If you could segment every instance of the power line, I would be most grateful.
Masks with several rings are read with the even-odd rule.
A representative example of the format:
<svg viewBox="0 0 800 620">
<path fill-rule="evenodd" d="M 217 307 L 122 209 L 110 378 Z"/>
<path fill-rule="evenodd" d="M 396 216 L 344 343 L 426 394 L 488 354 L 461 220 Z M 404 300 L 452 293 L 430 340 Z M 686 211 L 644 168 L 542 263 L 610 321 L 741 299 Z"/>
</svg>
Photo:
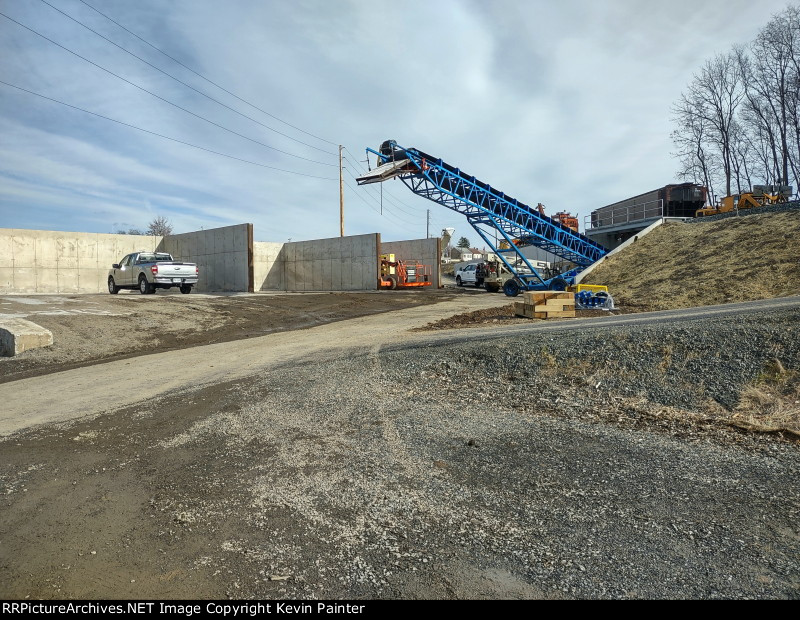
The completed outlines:
<svg viewBox="0 0 800 620">
<path fill-rule="evenodd" d="M 394 205 L 398 210 L 412 217 L 416 217 L 416 214 L 407 211 L 400 206 L 401 204 L 405 204 L 394 198 L 388 191 L 384 190 L 384 198 Z M 357 181 L 356 177 L 348 170 L 348 174 L 355 180 Z M 352 163 L 349 159 L 345 158 L 345 161 Z M 421 211 L 426 211 L 423 209 L 418 209 Z"/>
<path fill-rule="evenodd" d="M 392 213 L 385 205 L 381 205 L 377 197 L 371 193 L 367 192 L 367 193 L 376 203 L 380 205 L 382 209 L 385 209 L 387 213 L 392 215 L 399 220 L 404 221 L 401 217 Z M 346 167 L 345 169 L 354 180 L 356 180 L 352 173 Z"/>
<path fill-rule="evenodd" d="M 216 99 L 165 71 L 123 47 L 80 21 L 54 6 L 45 0 L 40 1 L 57 11 L 69 19 L 78 24 L 119 49 L 184 86 L 225 108 L 271 131 L 303 145 L 330 155 L 335 155 L 335 153 L 299 140 L 285 133 L 279 131 L 251 117 Z"/>
<path fill-rule="evenodd" d="M 287 122 L 240 97 L 191 68 L 140 36 L 105 14 L 83 0 L 79 0 L 86 6 L 102 16 L 152 48 L 199 77 L 242 102 L 285 125 L 290 127 L 304 134 L 337 147 L 337 143 L 323 138 L 300 128 L 292 124 Z"/>
<path fill-rule="evenodd" d="M 322 162 L 290 153 L 264 143 L 225 127 L 213 121 L 195 113 L 148 90 L 105 68 L 56 42 L 46 36 L 8 16 L 1 12 L 0 15 L 40 37 L 109 74 L 162 101 L 195 117 L 226 131 L 267 148 L 295 158 L 326 166 L 336 166 L 336 164 Z"/>
<path fill-rule="evenodd" d="M 343 182 L 364 202 L 374 211 L 383 217 L 390 218 L 405 227 L 414 226 L 414 223 L 406 221 L 388 210 L 382 212 L 366 200 L 361 192 L 360 192 L 348 182 Z M 366 194 L 378 204 L 374 197 L 370 194 Z"/>
<path fill-rule="evenodd" d="M 368 195 L 388 213 L 394 216 L 396 219 L 401 220 L 407 222 L 411 222 L 408 220 L 406 220 L 395 214 L 390 211 L 388 206 L 381 203 L 377 195 L 368 192 Z M 403 213 L 413 218 L 421 217 L 396 207 Z M 436 223 L 437 227 L 443 224 L 443 223 L 433 218 L 430 220 Z M 352 178 L 357 181 L 355 176 L 348 170 L 350 169 L 344 168 Z M 369 189 L 365 186 L 360 186 L 366 189 Z"/>
<path fill-rule="evenodd" d="M 381 214 L 377 209 L 364 199 L 362 195 L 352 187 L 349 182 L 345 181 L 344 184 L 353 191 L 355 195 L 371 209 L 380 215 L 387 216 L 389 215 L 388 212 L 385 214 Z M 398 219 L 398 223 L 405 228 L 411 230 L 408 224 Z"/>
<path fill-rule="evenodd" d="M 389 197 L 389 199 L 394 201 L 400 210 L 404 210 L 398 205 L 402 205 L 411 209 L 422 212 L 427 211 L 424 209 L 410 205 L 400 200 L 386 190 L 384 190 L 385 195 Z M 360 160 L 357 160 L 356 156 L 345 146 L 345 150 L 351 155 L 353 159 L 353 163 L 359 167 L 362 172 L 366 172 L 363 165 Z"/>
<path fill-rule="evenodd" d="M 378 197 L 371 193 L 367 192 L 366 194 L 374 203 L 380 207 L 380 210 L 376 209 L 382 216 L 384 215 L 393 219 L 407 226 L 412 226 L 416 228 L 419 225 L 417 220 L 413 219 L 410 220 L 399 215 L 390 210 L 388 206 L 381 204 Z M 351 185 L 350 188 L 355 190 Z M 352 174 L 348 172 L 352 178 Z"/>
<path fill-rule="evenodd" d="M 161 134 L 90 111 L 58 100 L 4 81 L 0 80 L 0 83 L 27 93 L 76 110 L 152 135 L 174 142 L 188 146 L 217 155 L 238 161 L 269 169 L 305 177 L 326 180 L 338 180 L 331 177 L 324 177 L 302 173 L 255 162 L 213 150 Z"/>
</svg>

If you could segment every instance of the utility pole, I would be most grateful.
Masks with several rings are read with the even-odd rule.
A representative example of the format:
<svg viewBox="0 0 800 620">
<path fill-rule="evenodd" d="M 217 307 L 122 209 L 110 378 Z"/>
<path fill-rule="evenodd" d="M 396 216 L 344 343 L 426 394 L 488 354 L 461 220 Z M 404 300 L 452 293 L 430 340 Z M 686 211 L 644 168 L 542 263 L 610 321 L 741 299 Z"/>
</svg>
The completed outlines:
<svg viewBox="0 0 800 620">
<path fill-rule="evenodd" d="M 339 144 L 339 170 L 340 192 L 340 236 L 344 238 L 344 207 L 343 184 L 342 154 L 343 150 L 343 146 Z"/>
<path fill-rule="evenodd" d="M 426 234 L 426 238 L 430 238 L 430 209 L 427 209 L 427 213 Z"/>
</svg>

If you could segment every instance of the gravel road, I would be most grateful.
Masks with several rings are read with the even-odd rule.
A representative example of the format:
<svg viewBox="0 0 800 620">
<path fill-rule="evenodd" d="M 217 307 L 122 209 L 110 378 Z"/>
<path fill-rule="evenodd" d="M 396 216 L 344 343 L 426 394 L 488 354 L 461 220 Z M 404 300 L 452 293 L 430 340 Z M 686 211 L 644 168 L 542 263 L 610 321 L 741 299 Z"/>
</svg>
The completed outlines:
<svg viewBox="0 0 800 620">
<path fill-rule="evenodd" d="M 745 433 L 727 424 L 723 415 L 776 358 L 788 369 L 800 369 L 800 311 L 795 307 L 744 314 L 710 315 L 646 325 L 624 318 L 534 329 L 462 330 L 448 342 L 446 333 L 383 337 L 377 318 L 358 319 L 366 337 L 347 346 L 314 348 L 264 367 L 255 375 L 218 379 L 192 391 L 167 393 L 93 417 L 20 431 L 3 440 L 0 587 L 2 597 L 472 598 L 800 598 L 800 450 L 790 435 Z M 295 333 L 326 333 L 331 343 L 349 321 Z"/>
</svg>

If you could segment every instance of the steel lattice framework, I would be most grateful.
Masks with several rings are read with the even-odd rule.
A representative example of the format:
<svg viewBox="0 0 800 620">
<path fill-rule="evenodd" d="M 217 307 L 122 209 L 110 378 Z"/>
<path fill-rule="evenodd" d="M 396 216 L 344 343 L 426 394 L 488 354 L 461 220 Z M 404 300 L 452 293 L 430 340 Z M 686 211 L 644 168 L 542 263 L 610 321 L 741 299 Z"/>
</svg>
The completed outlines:
<svg viewBox="0 0 800 620">
<path fill-rule="evenodd" d="M 382 153 L 370 149 L 366 151 L 377 154 L 381 163 L 393 163 L 395 167 L 390 176 L 379 180 L 398 177 L 414 193 L 464 215 L 488 246 L 500 257 L 525 289 L 548 288 L 557 281 L 558 286 L 569 282 L 577 272 L 597 261 L 607 253 L 606 249 L 589 238 L 546 216 L 437 158 L 416 149 L 406 149 L 389 140 L 391 149 L 389 153 L 382 147 Z M 512 241 L 523 239 L 527 245 L 533 245 L 576 265 L 577 269 L 545 281 Z M 509 249 L 498 249 L 496 239 L 506 241 Z M 531 273 L 521 273 L 515 265 L 524 264 Z"/>
</svg>

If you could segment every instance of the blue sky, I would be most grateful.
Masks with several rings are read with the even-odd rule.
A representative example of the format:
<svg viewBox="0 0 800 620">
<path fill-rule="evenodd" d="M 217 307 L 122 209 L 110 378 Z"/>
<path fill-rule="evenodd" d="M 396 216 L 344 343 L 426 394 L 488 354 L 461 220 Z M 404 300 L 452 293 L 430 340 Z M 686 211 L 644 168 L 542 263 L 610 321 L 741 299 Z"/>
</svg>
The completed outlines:
<svg viewBox="0 0 800 620">
<path fill-rule="evenodd" d="M 353 179 L 363 167 L 364 151 L 388 138 L 437 156 L 528 204 L 544 203 L 549 213 L 565 210 L 584 216 L 597 207 L 676 181 L 677 164 L 670 152 L 670 106 L 705 60 L 737 43 L 747 43 L 785 2 L 729 0 L 510 1 L 454 0 L 357 1 L 173 0 L 46 0 L 52 5 L 155 66 L 241 113 L 225 108 L 139 61 L 39 0 L 0 0 L 0 12 L 138 86 L 129 84 L 0 16 L 0 80 L 90 111 L 185 142 L 262 165 L 244 163 L 151 135 L 0 85 L 0 227 L 97 232 L 145 226 L 157 215 L 167 216 L 177 233 L 244 222 L 255 223 L 255 239 L 281 242 L 339 235 L 338 144 L 346 146 L 345 233 L 381 232 L 384 241 L 425 237 L 427 209 L 431 209 L 431 234 L 449 225 L 475 242 L 478 238 L 461 216 L 413 194 L 397 180 L 385 184 L 382 216 L 378 186 L 358 187 Z M 248 103 L 218 89 L 95 12 L 90 5 Z M 179 106 L 228 129 L 223 129 L 175 107 Z"/>
</svg>

